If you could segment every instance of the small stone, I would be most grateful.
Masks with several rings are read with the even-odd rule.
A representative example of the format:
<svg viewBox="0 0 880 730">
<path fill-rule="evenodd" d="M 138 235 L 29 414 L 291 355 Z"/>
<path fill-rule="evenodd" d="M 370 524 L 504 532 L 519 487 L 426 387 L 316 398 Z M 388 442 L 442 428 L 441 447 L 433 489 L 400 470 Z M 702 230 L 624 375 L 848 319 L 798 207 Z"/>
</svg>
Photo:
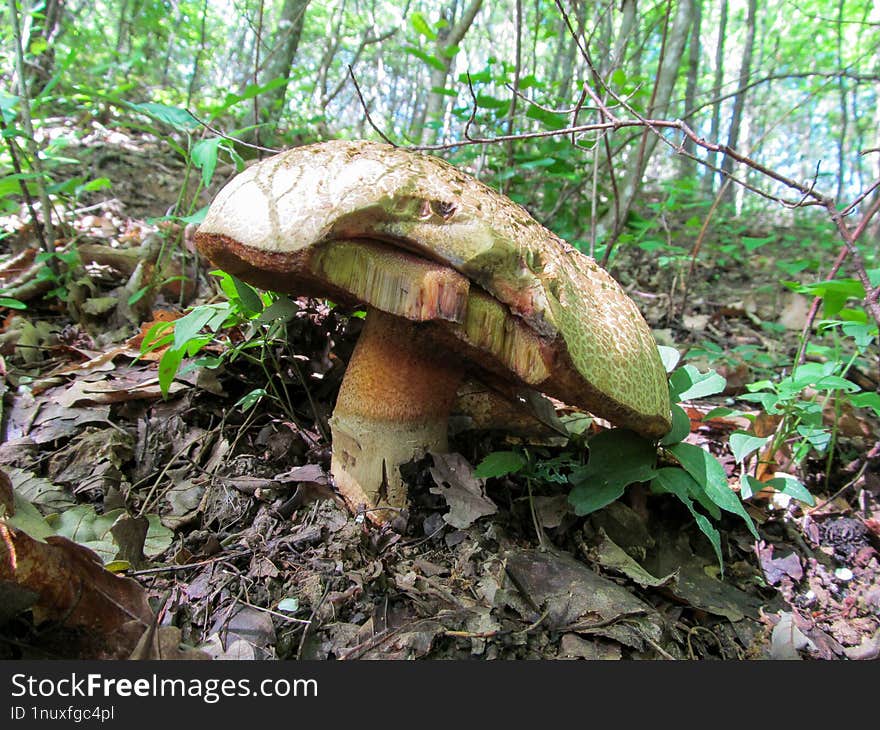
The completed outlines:
<svg viewBox="0 0 880 730">
<path fill-rule="evenodd" d="M 848 568 L 837 568 L 834 574 L 836 579 L 843 582 L 847 582 L 853 579 L 853 575 L 852 571 Z"/>
</svg>

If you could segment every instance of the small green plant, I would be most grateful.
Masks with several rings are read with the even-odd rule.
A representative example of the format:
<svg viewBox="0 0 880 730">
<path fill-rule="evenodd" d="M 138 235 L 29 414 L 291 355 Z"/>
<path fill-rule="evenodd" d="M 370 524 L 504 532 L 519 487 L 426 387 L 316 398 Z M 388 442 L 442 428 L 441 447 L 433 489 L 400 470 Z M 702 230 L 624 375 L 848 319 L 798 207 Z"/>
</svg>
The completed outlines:
<svg viewBox="0 0 880 730">
<path fill-rule="evenodd" d="M 528 481 L 539 480 L 568 484 L 571 488 L 568 499 L 577 515 L 584 516 L 601 509 L 622 496 L 629 485 L 640 482 L 648 484 L 652 492 L 673 494 L 687 507 L 699 528 L 709 540 L 723 572 L 720 532 L 713 522 L 721 519 L 722 510 L 739 516 L 757 540 L 758 533 L 739 496 L 730 488 L 724 466 L 706 449 L 683 441 L 690 432 L 690 418 L 678 403 L 717 394 L 724 389 L 725 379 L 713 371 L 701 372 L 690 364 L 674 369 L 669 378 L 670 395 L 673 402 L 673 428 L 657 445 L 626 429 L 612 429 L 598 433 L 584 442 L 582 423 L 573 434 L 570 447 L 559 456 L 542 462 L 527 451 L 491 452 L 477 467 L 474 475 L 485 478 L 517 474 Z M 781 480 L 773 486 L 804 502 L 813 503 L 811 495 L 792 478 L 791 482 Z M 662 347 L 668 370 L 677 364 L 678 352 Z M 590 457 L 584 462 L 585 448 Z"/>
<path fill-rule="evenodd" d="M 878 337 L 877 327 L 862 306 L 852 303 L 863 301 L 865 294 L 863 286 L 854 279 L 834 279 L 805 285 L 792 282 L 783 282 L 797 293 L 822 298 L 824 319 L 818 323 L 818 331 L 830 340 L 831 345 L 801 342 L 805 354 L 813 360 L 791 367 L 790 373 L 782 377 L 763 379 L 747 385 L 748 393 L 738 397 L 743 401 L 758 404 L 766 414 L 778 417 L 779 422 L 773 435 L 763 438 L 744 432 L 736 432 L 731 437 L 731 447 L 740 465 L 751 454 L 758 450 L 774 456 L 786 443 L 791 446 L 791 457 L 794 464 L 801 464 L 811 452 L 828 458 L 826 474 L 830 474 L 830 463 L 837 437 L 837 418 L 826 419 L 829 409 L 838 417 L 845 404 L 857 408 L 870 408 L 880 416 L 880 395 L 875 392 L 862 392 L 861 388 L 847 377 L 854 364 L 865 356 Z M 746 492 L 757 485 L 754 478 L 744 474 L 743 487 Z M 880 271 L 874 270 L 871 277 L 880 281 Z"/>
<path fill-rule="evenodd" d="M 175 377 L 198 367 L 213 369 L 242 357 L 261 367 L 266 379 L 266 387 L 251 390 L 235 404 L 245 412 L 265 397 L 273 398 L 287 413 L 292 414 L 293 410 L 282 380 L 271 375 L 278 370 L 277 363 L 270 362 L 273 355 L 269 345 L 283 334 L 285 326 L 299 310 L 298 306 L 286 296 L 259 292 L 251 286 L 224 272 L 218 270 L 210 273 L 218 277 L 220 286 L 228 298 L 224 302 L 196 306 L 182 317 L 171 322 L 157 322 L 146 332 L 140 350 L 145 353 L 165 348 L 158 365 L 159 382 L 162 393 L 167 396 Z"/>
</svg>

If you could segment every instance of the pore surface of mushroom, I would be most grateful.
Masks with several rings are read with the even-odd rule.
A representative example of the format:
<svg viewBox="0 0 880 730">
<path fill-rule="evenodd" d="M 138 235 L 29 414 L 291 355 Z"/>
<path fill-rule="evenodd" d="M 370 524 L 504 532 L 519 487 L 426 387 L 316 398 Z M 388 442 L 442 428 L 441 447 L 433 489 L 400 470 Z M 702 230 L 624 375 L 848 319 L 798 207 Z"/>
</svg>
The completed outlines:
<svg viewBox="0 0 880 730">
<path fill-rule="evenodd" d="M 368 305 L 367 321 L 346 372 L 331 420 L 333 443 L 332 473 L 339 489 L 352 509 L 405 506 L 406 496 L 398 467 L 427 451 L 446 451 L 446 423 L 464 372 L 498 377 L 539 390 L 653 439 L 670 430 L 670 405 L 664 369 L 649 329 L 635 304 L 603 269 L 534 220 L 523 208 L 440 159 L 372 142 L 331 141 L 297 148 L 257 163 L 238 175 L 218 193 L 196 235 L 197 246 L 214 264 L 252 284 L 289 294 L 329 297 L 341 303 Z M 388 516 L 377 510 L 374 520 Z"/>
</svg>

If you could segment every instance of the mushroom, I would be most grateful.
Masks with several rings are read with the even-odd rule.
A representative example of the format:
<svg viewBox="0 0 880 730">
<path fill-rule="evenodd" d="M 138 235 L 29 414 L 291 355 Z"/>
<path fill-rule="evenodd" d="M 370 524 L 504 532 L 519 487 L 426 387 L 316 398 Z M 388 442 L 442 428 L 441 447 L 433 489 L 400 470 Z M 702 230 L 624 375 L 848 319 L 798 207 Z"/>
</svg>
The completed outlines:
<svg viewBox="0 0 880 730">
<path fill-rule="evenodd" d="M 330 422 L 333 445 L 331 472 L 337 487 L 353 511 L 366 510 L 374 522 L 382 522 L 407 502 L 399 467 L 427 452 L 447 451 L 447 420 L 465 372 L 536 389 L 650 438 L 659 438 L 672 427 L 666 376 L 655 341 L 636 305 L 601 267 L 539 224 L 520 206 L 438 158 L 368 141 L 330 141 L 292 149 L 248 167 L 220 190 L 195 236 L 198 250 L 220 268 L 258 287 L 291 294 L 330 298 L 342 304 L 366 304 L 366 322 L 349 363 Z"/>
</svg>

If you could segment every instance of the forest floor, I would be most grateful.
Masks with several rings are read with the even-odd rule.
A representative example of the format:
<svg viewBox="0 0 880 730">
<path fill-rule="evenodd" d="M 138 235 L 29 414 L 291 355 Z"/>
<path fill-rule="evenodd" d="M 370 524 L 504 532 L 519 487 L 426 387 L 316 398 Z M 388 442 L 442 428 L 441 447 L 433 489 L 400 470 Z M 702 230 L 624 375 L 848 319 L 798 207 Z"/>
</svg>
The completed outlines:
<svg viewBox="0 0 880 730">
<path fill-rule="evenodd" d="M 411 470 L 411 510 L 391 527 L 377 528 L 347 513 L 331 486 L 326 420 L 362 321 L 319 302 L 300 300 L 301 312 L 289 325 L 289 350 L 278 353 L 294 419 L 265 399 L 246 411 L 233 405 L 264 381 L 261 369 L 241 358 L 218 370 L 192 370 L 178 377 L 167 400 L 159 394 L 156 355 L 140 358 L 140 330 L 128 304 L 134 273 L 95 247 L 144 250 L 160 230 L 146 219 L 163 215 L 176 198 L 182 169 L 157 153 L 157 143 L 97 127 L 78 152 L 92 170 L 113 180 L 113 199 L 72 215 L 78 244 L 93 261 L 86 274 L 68 282 L 69 304 L 35 297 L 24 311 L 6 311 L 2 337 L 4 404 L 0 466 L 14 490 L 17 510 L 25 499 L 51 518 L 51 528 L 116 563 L 129 580 L 111 586 L 94 577 L 94 559 L 65 539 L 49 538 L 48 547 L 18 543 L 35 551 L 43 570 L 31 592 L 6 590 L 0 617 L 0 658 L 145 656 L 259 659 L 461 658 L 716 659 L 765 658 L 867 659 L 880 657 L 880 492 L 876 424 L 844 413 L 832 470 L 824 460 L 809 461 L 805 482 L 817 500 L 814 508 L 777 494 L 759 495 L 747 504 L 761 538 L 757 543 L 739 519 L 722 521 L 723 575 L 709 543 L 679 501 L 632 486 L 625 498 L 585 518 L 572 514 L 564 485 L 506 477 L 475 482 L 463 460 L 475 465 L 487 453 L 521 443 L 516 437 L 460 430 L 452 436 L 453 455 L 431 455 Z M 688 309 L 676 327 L 667 323 L 669 275 L 644 256 L 627 260 L 624 280 L 661 341 L 684 352 L 710 339 L 727 351 L 735 346 L 765 353 L 793 353 L 806 308 L 794 295 L 782 294 L 772 267 L 701 268 L 692 280 Z M 703 422 L 694 407 L 689 442 L 709 448 L 735 474 L 727 437 L 740 423 L 721 418 Z M 728 378 L 728 389 L 714 404 L 726 404 L 756 375 L 746 362 L 712 363 Z M 146 321 L 179 308 L 172 288 L 147 301 Z M 83 585 L 106 594 L 109 604 L 89 607 L 93 622 L 78 620 Z M 6 239 L 8 256 L 35 244 L 26 228 Z M 562 453 L 557 441 L 525 438 L 547 460 Z M 216 296 L 203 269 L 190 304 Z M 6 283 L 25 269 L 4 268 Z M 760 323 L 782 321 L 771 334 Z M 484 490 L 476 507 L 468 496 Z"/>
</svg>

